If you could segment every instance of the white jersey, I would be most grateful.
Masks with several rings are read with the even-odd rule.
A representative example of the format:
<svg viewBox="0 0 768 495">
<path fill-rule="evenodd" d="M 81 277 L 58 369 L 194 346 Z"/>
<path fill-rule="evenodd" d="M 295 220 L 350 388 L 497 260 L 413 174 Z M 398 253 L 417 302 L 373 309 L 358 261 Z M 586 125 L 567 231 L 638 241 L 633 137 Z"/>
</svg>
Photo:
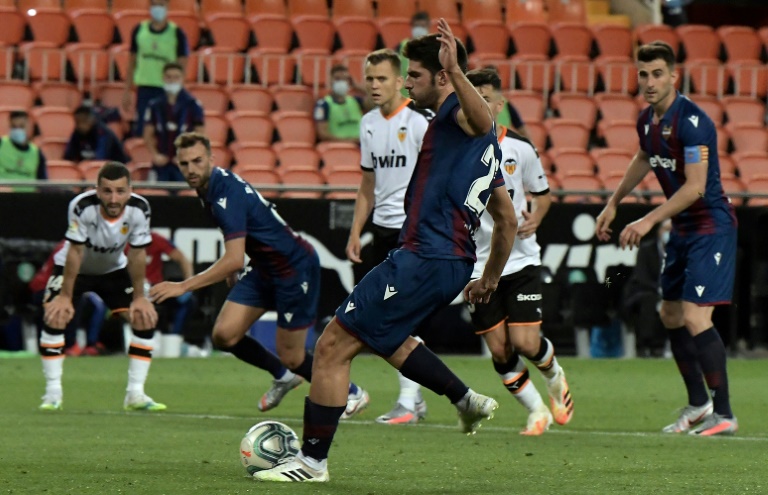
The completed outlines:
<svg viewBox="0 0 768 495">
<path fill-rule="evenodd" d="M 128 243 L 133 247 L 140 248 L 151 244 L 150 221 L 150 206 L 146 199 L 136 194 L 131 195 L 121 216 L 113 220 L 105 218 L 101 212 L 101 203 L 93 190 L 78 195 L 70 202 L 68 212 L 68 228 L 65 235 L 66 241 L 60 250 L 55 253 L 54 258 L 55 265 L 64 267 L 70 244 L 85 244 L 85 249 L 79 273 L 85 275 L 101 275 L 127 267 L 127 258 L 124 252 Z"/>
<path fill-rule="evenodd" d="M 428 124 L 433 114 L 429 111 L 416 108 L 412 100 L 408 99 L 389 116 L 382 115 L 380 108 L 375 108 L 364 115 L 360 125 L 361 167 L 365 170 L 375 172 L 374 205 L 373 224 L 386 228 L 400 229 L 405 221 L 404 203 L 405 193 L 411 178 Z"/>
<path fill-rule="evenodd" d="M 526 192 L 541 194 L 549 191 L 548 182 L 536 149 L 529 141 L 504 127 L 499 128 L 499 143 L 502 154 L 502 165 L 501 169 L 507 188 L 510 192 L 519 225 L 525 222 L 521 212 L 527 209 Z M 540 250 L 535 234 L 525 239 L 516 237 L 511 252 L 501 276 L 515 273 L 530 265 L 541 265 Z M 482 274 L 490 252 L 491 237 L 494 224 L 490 215 L 486 213 L 481 217 L 481 224 L 475 235 L 477 261 L 471 278 L 479 278 Z"/>
</svg>

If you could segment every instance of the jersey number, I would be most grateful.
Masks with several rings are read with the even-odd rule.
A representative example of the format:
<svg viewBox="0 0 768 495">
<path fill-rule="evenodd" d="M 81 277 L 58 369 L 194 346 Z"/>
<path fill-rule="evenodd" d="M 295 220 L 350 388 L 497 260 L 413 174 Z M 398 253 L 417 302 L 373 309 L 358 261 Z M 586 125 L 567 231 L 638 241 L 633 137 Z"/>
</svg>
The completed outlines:
<svg viewBox="0 0 768 495">
<path fill-rule="evenodd" d="M 480 197 L 483 193 L 489 189 L 494 177 L 499 169 L 500 165 L 500 160 L 496 159 L 494 152 L 494 148 L 491 143 L 482 154 L 481 162 L 489 168 L 488 172 L 485 176 L 477 178 L 472 184 L 467 195 L 465 206 L 469 207 L 478 217 L 485 209 L 490 195 L 483 201 Z"/>
</svg>

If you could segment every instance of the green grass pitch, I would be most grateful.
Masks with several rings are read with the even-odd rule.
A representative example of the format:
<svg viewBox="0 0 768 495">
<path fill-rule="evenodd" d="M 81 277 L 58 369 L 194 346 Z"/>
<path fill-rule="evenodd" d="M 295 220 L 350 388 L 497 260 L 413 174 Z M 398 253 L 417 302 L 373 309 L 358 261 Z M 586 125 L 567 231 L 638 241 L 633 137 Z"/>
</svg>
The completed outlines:
<svg viewBox="0 0 768 495">
<path fill-rule="evenodd" d="M 667 494 L 721 494 L 768 493 L 768 394 L 766 390 L 767 361 L 730 361 L 729 367 L 733 405 L 742 429 L 734 438 L 700 438 L 662 435 L 659 428 L 675 419 L 675 409 L 684 404 L 684 389 L 671 360 L 563 360 L 575 402 L 575 418 L 565 427 L 555 425 L 542 437 L 528 438 L 518 434 L 526 419 L 522 409 L 501 385 L 488 359 L 448 356 L 445 361 L 474 389 L 496 397 L 501 405 L 495 417 L 470 438 L 457 431 L 455 411 L 445 398 L 426 392 L 429 409 L 428 420 L 417 426 L 386 426 L 373 423 L 375 416 L 389 410 L 397 395 L 397 377 L 381 359 L 363 355 L 353 364 L 353 379 L 369 391 L 373 402 L 361 416 L 340 426 L 329 462 L 330 484 L 263 484 L 247 478 L 238 457 L 239 440 L 251 425 L 266 418 L 282 420 L 301 433 L 302 403 L 309 387 L 305 384 L 287 396 L 279 408 L 264 414 L 257 411 L 256 402 L 269 385 L 269 376 L 232 358 L 154 360 L 146 392 L 169 407 L 167 413 L 122 413 L 127 361 L 123 357 L 67 359 L 64 367 L 65 410 L 53 414 L 36 411 L 44 386 L 39 359 L 0 359 L 0 493 L 5 494 L 395 494 Z M 539 375 L 533 370 L 539 390 L 546 393 Z"/>
</svg>

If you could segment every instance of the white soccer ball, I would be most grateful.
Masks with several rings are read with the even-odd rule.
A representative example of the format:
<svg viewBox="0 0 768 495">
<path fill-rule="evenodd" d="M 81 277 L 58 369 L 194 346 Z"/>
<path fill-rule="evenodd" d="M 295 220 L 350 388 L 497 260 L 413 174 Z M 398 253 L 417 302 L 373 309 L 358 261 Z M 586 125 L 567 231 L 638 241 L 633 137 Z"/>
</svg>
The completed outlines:
<svg viewBox="0 0 768 495">
<path fill-rule="evenodd" d="M 274 421 L 263 421 L 250 428 L 243 438 L 240 444 L 240 455 L 242 464 L 251 475 L 255 472 L 272 468 L 295 457 L 300 449 L 300 444 L 297 434 L 289 427 L 282 423 Z"/>
</svg>

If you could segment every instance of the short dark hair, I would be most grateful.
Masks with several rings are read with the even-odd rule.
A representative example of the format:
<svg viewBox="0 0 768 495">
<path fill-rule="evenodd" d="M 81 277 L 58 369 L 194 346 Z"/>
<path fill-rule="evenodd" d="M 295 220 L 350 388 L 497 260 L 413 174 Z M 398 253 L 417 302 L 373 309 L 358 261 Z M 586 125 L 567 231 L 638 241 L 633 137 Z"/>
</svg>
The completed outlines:
<svg viewBox="0 0 768 495">
<path fill-rule="evenodd" d="M 169 70 L 178 70 L 184 73 L 184 69 L 182 65 L 177 62 L 173 61 L 171 62 L 167 62 L 163 67 L 163 74 Z"/>
<path fill-rule="evenodd" d="M 411 24 L 414 24 L 415 22 L 424 21 L 429 22 L 430 18 L 429 14 L 425 11 L 419 11 L 414 14 L 411 19 Z"/>
<path fill-rule="evenodd" d="M 491 85 L 495 91 L 501 91 L 501 79 L 495 67 L 487 67 L 485 68 L 472 70 L 467 72 L 466 76 L 472 85 L 476 87 L 487 85 Z"/>
<path fill-rule="evenodd" d="M 342 64 L 336 64 L 331 67 L 330 74 L 333 75 L 339 72 L 349 72 L 349 71 L 348 67 Z"/>
<path fill-rule="evenodd" d="M 129 185 L 131 182 L 130 171 L 124 164 L 116 161 L 109 161 L 103 165 L 99 171 L 97 178 L 97 184 L 100 184 L 101 178 L 112 181 L 125 177 Z"/>
<path fill-rule="evenodd" d="M 433 33 L 407 42 L 403 52 L 404 56 L 410 60 L 420 62 L 433 76 L 443 68 L 439 61 L 439 53 L 440 45 L 439 34 Z M 462 72 L 466 74 L 467 68 L 467 52 L 462 42 L 456 38 L 458 64 Z"/>
<path fill-rule="evenodd" d="M 675 53 L 672 47 L 668 44 L 659 40 L 640 46 L 637 52 L 636 61 L 648 63 L 661 58 L 671 70 L 675 65 Z"/>
<path fill-rule="evenodd" d="M 401 63 L 399 55 L 394 51 L 390 49 L 380 49 L 370 53 L 366 58 L 366 63 L 373 65 L 377 65 L 386 61 L 390 62 L 395 71 L 399 73 L 401 69 Z"/>
<path fill-rule="evenodd" d="M 73 115 L 76 116 L 82 115 L 83 116 L 95 116 L 94 112 L 92 107 L 87 105 L 81 105 L 74 110 Z"/>
<path fill-rule="evenodd" d="M 24 118 L 28 119 L 29 115 L 26 111 L 22 110 L 14 110 L 10 112 L 9 117 L 9 121 L 11 121 L 17 118 Z"/>
<path fill-rule="evenodd" d="M 197 132 L 186 132 L 178 136 L 174 142 L 175 148 L 180 149 L 189 148 L 194 146 L 198 143 L 203 144 L 209 154 L 211 153 L 211 143 L 208 137 L 201 133 Z"/>
</svg>

